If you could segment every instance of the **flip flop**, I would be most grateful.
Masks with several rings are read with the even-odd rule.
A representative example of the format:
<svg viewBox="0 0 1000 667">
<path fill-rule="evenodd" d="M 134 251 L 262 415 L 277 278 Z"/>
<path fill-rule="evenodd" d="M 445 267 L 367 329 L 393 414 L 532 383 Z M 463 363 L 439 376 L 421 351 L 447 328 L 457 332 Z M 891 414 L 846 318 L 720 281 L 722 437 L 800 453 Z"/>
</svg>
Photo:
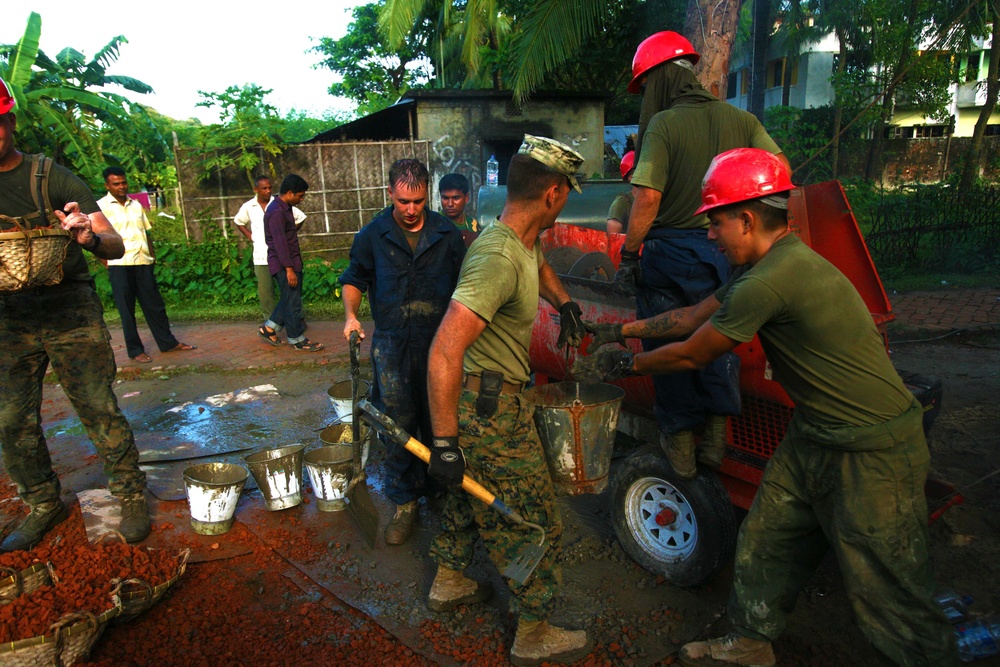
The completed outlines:
<svg viewBox="0 0 1000 667">
<path fill-rule="evenodd" d="M 150 363 L 154 360 L 147 354 L 145 353 L 141 353 L 130 359 L 138 363 Z"/>
<path fill-rule="evenodd" d="M 258 330 L 258 334 L 264 341 L 273 346 L 280 346 L 285 344 L 285 342 L 279 338 L 274 330 L 270 330 L 262 324 Z"/>
<path fill-rule="evenodd" d="M 184 343 L 180 342 L 175 346 L 166 352 L 184 351 L 188 351 L 192 350 L 197 349 L 197 345 L 191 345 Z"/>
<path fill-rule="evenodd" d="M 313 352 L 314 351 L 318 351 L 324 349 L 324 344 L 311 342 L 307 339 L 293 344 L 293 345 L 297 350 Z"/>
</svg>

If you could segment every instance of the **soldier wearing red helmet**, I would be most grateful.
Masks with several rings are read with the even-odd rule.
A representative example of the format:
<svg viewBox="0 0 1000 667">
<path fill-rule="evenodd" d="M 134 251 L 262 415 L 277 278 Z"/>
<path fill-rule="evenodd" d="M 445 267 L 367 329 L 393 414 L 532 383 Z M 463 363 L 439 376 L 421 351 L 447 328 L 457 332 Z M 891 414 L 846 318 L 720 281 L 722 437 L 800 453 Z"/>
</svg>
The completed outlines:
<svg viewBox="0 0 1000 667">
<path fill-rule="evenodd" d="M 700 368 L 758 334 L 774 376 L 795 403 L 795 415 L 766 469 L 753 504 L 739 531 L 728 615 L 735 631 L 724 637 L 685 645 L 678 654 L 682 665 L 775 665 L 771 642 L 779 636 L 800 589 L 830 548 L 836 554 L 850 601 L 861 628 L 879 651 L 896 664 L 923 667 L 958 664 L 953 632 L 932 598 L 935 586 L 928 562 L 927 508 L 923 490 L 930 459 L 922 427 L 922 409 L 894 369 L 863 299 L 841 271 L 804 244 L 787 225 L 787 198 L 793 187 L 781 161 L 768 151 L 748 148 L 727 151 L 714 159 L 703 181 L 701 209 L 710 219 L 709 235 L 732 265 L 746 267 L 700 304 L 623 326 L 621 336 L 687 338 L 638 355 L 619 349 L 606 349 L 576 362 L 573 371 L 578 381 L 613 380 L 633 374 L 669 373 Z"/>
<path fill-rule="evenodd" d="M 628 90 L 643 93 L 636 161 L 631 181 L 634 199 L 616 282 L 626 293 L 637 296 L 637 316 L 643 318 L 698 303 L 717 289 L 729 276 L 726 259 L 706 237 L 708 218 L 697 210 L 700 205 L 699 183 L 713 157 L 731 148 L 756 147 L 778 155 L 781 151 L 754 116 L 717 99 L 702 86 L 692 71 L 699 58 L 689 41 L 674 31 L 655 33 L 640 44 L 633 59 L 633 77 Z M 656 394 L 655 412 L 661 432 L 661 444 L 676 474 L 687 480 L 697 475 L 697 462 L 716 470 L 723 461 L 728 416 L 739 415 L 741 406 L 738 385 L 739 361 L 735 355 L 724 355 L 709 366 L 694 372 L 653 377 Z M 649 351 L 658 343 L 646 340 L 643 347 Z M 700 449 L 696 451 L 696 435 L 702 433 Z"/>
<path fill-rule="evenodd" d="M 606 231 L 610 233 L 622 233 L 627 229 L 629 217 L 634 200 L 631 189 L 619 195 L 613 201 L 608 211 Z M 635 151 L 629 151 L 624 154 L 620 163 L 620 172 L 624 182 L 630 183 L 635 160 Z"/>
</svg>

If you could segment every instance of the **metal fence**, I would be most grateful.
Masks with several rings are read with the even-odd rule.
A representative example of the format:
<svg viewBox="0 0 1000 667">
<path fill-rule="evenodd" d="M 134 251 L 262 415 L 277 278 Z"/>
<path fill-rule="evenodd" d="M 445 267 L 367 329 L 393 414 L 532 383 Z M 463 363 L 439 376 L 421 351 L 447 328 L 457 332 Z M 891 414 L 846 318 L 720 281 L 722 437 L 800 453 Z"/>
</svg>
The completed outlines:
<svg viewBox="0 0 1000 667">
<path fill-rule="evenodd" d="M 943 187 L 921 188 L 911 193 L 894 193 L 885 196 L 871 208 L 869 217 L 870 229 L 865 238 L 872 255 L 880 265 L 911 269 L 970 270 L 991 264 L 1000 258 L 1000 188 L 978 188 L 965 192 Z"/>
</svg>

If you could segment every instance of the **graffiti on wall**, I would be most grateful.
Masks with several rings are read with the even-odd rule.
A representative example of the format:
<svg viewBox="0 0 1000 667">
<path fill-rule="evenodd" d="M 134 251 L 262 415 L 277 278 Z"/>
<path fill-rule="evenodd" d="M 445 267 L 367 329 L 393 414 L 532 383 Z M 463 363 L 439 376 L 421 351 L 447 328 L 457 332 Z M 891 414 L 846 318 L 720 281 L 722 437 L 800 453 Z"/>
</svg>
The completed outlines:
<svg viewBox="0 0 1000 667">
<path fill-rule="evenodd" d="M 478 157 L 474 158 L 467 155 L 459 155 L 454 147 L 447 142 L 451 136 L 446 134 L 434 141 L 431 146 L 435 162 L 441 166 L 442 172 L 438 177 L 448 173 L 460 173 L 469 179 L 473 207 L 476 203 L 476 197 L 479 189 L 483 182 L 482 170 L 478 163 Z M 436 182 L 433 187 L 434 197 L 437 198 L 437 187 Z"/>
</svg>

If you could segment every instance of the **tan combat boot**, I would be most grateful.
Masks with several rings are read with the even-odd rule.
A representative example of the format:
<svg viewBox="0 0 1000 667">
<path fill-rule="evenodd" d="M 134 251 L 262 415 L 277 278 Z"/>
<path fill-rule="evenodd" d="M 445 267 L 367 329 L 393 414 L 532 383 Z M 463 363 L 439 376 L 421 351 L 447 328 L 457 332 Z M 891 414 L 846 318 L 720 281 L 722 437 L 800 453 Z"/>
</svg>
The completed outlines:
<svg viewBox="0 0 1000 667">
<path fill-rule="evenodd" d="M 439 564 L 436 576 L 431 587 L 428 600 L 428 605 L 432 610 L 441 612 L 450 611 L 464 604 L 473 604 L 483 602 L 489 599 L 493 593 L 493 586 L 488 582 L 478 582 L 467 577 L 460 571 L 454 570 Z"/>
<path fill-rule="evenodd" d="M 120 497 L 121 509 L 121 520 L 119 526 L 119 531 L 129 544 L 143 541 L 151 531 L 151 525 L 145 495 L 141 492 Z"/>
<path fill-rule="evenodd" d="M 518 626 L 510 656 L 511 663 L 517 667 L 534 667 L 545 662 L 560 662 L 571 663 L 586 656 L 591 652 L 593 645 L 584 630 L 573 631 L 564 629 L 551 625 L 546 621 L 527 621 L 519 618 Z"/>
<path fill-rule="evenodd" d="M 30 549 L 38 543 L 50 529 L 64 520 L 68 517 L 68 508 L 62 501 L 57 499 L 56 501 L 41 503 L 31 507 L 30 513 L 24 521 L 4 539 L 0 547 L 0 552 L 10 552 Z"/>
<path fill-rule="evenodd" d="M 418 511 L 418 501 L 414 500 L 401 505 L 397 505 L 395 513 L 385 530 L 384 537 L 386 544 L 393 545 L 400 545 L 406 543 L 411 535 L 412 529 L 417 517 Z"/>
<path fill-rule="evenodd" d="M 727 443 L 726 439 L 728 417 L 721 415 L 709 415 L 705 425 L 703 438 L 698 451 L 697 460 L 707 467 L 713 470 L 720 470 L 725 455 Z"/>
<path fill-rule="evenodd" d="M 689 431 L 680 431 L 671 435 L 661 434 L 660 443 L 675 473 L 679 478 L 688 480 L 696 478 L 697 472 L 695 454 L 695 442 L 693 433 Z"/>
<path fill-rule="evenodd" d="M 744 667 L 772 667 L 777 663 L 770 642 L 748 638 L 735 631 L 725 636 L 705 641 L 688 643 L 680 649 L 679 658 L 681 664 L 690 667 L 738 665 Z"/>
</svg>

